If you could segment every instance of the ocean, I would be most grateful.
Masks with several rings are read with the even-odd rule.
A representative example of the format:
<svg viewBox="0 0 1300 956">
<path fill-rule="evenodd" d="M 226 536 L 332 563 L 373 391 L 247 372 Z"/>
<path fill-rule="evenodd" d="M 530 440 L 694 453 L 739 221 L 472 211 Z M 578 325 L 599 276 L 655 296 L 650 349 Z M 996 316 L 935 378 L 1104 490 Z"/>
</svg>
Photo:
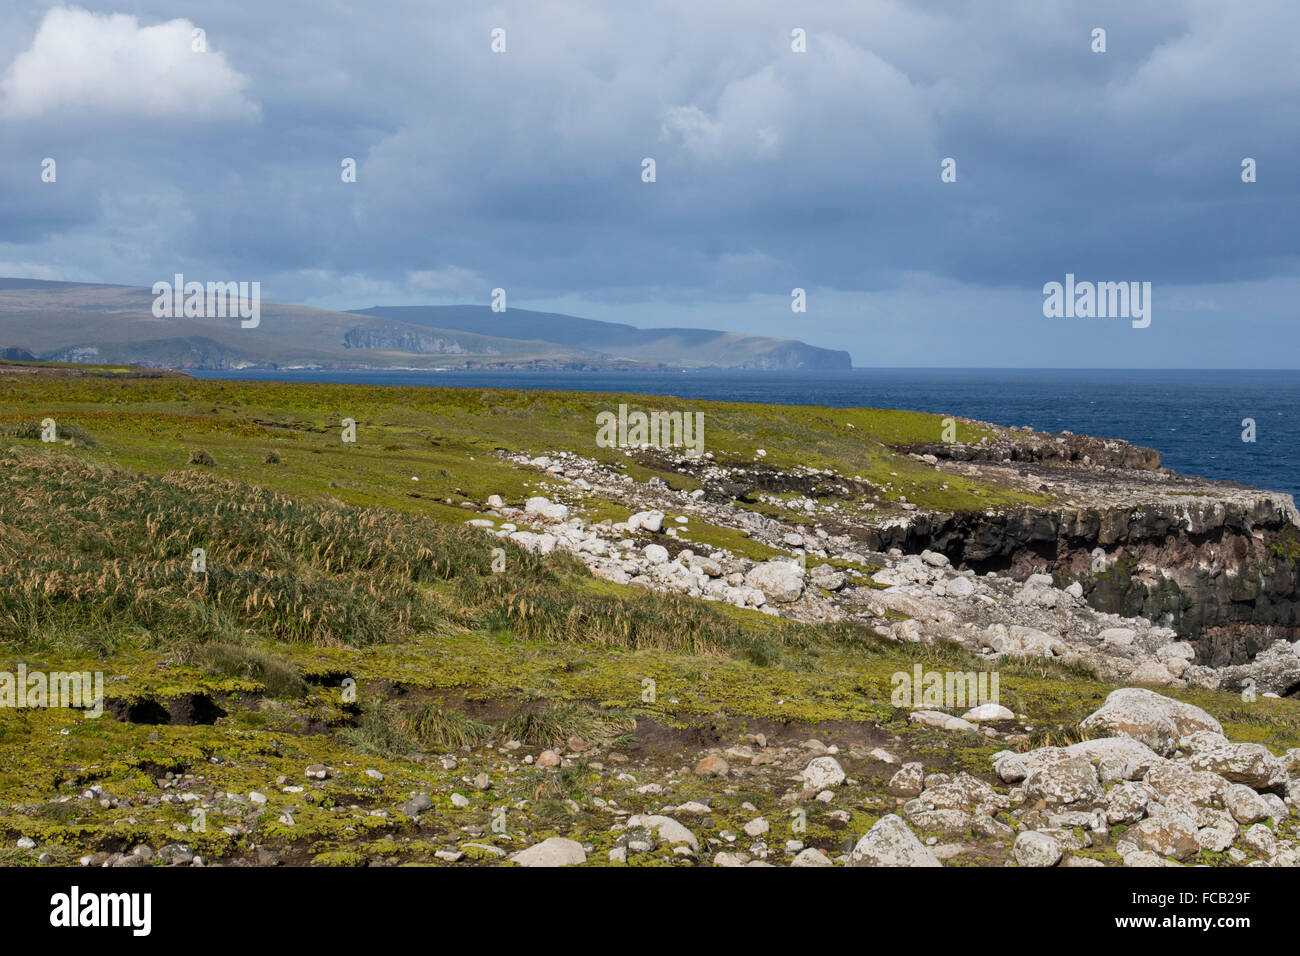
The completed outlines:
<svg viewBox="0 0 1300 956">
<path fill-rule="evenodd" d="M 1300 496 L 1300 370 L 857 369 L 843 372 L 527 372 L 329 371 L 325 370 L 192 372 L 199 377 L 228 379 L 625 392 L 711 400 L 904 409 L 954 415 L 1001 424 L 1122 439 L 1162 451 L 1164 465 L 1176 471 Z M 1242 441 L 1247 417 L 1255 422 L 1255 442 Z"/>
</svg>

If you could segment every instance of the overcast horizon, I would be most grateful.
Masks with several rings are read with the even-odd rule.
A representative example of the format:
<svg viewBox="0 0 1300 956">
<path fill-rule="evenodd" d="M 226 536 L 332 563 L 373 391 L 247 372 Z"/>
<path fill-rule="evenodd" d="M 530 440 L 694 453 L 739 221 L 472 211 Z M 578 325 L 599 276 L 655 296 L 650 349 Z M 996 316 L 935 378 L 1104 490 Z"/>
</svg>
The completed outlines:
<svg viewBox="0 0 1300 956">
<path fill-rule="evenodd" d="M 12 4 L 0 14 L 0 276 L 147 286 L 172 276 L 260 282 L 264 300 L 331 308 L 490 303 L 493 288 L 507 289 L 510 306 L 650 327 L 696 327 L 790 338 L 850 352 L 856 368 L 1295 368 L 1300 365 L 1297 149 L 1300 145 L 1300 5 L 1260 0 L 1234 5 L 1178 0 L 1135 11 L 1118 2 L 779 4 L 666 2 L 629 10 L 584 1 L 468 10 L 449 4 L 388 3 L 382 11 L 222 1 L 189 7 L 160 3 Z M 1149 327 L 1116 318 L 1045 318 L 1045 283 L 1150 283 Z M 805 290 L 807 312 L 790 311 L 794 288 Z M 343 182 L 344 160 L 355 159 L 356 182 Z M 42 177 L 47 157 L 58 164 L 53 183 Z M 643 181 L 644 159 L 654 159 L 654 182 Z M 950 157 L 956 181 L 940 178 Z"/>
</svg>

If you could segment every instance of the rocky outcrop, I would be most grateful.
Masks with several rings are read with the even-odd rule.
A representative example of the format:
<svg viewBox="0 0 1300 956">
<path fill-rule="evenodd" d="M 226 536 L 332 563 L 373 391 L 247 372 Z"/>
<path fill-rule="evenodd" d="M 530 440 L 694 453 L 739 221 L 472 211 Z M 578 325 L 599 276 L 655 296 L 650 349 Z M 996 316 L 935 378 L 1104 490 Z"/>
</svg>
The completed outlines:
<svg viewBox="0 0 1300 956">
<path fill-rule="evenodd" d="M 495 348 L 485 347 L 475 353 L 453 334 L 438 334 L 434 331 L 423 332 L 392 326 L 371 326 L 359 325 L 345 332 L 342 345 L 347 349 L 386 350 L 420 355 L 433 354 L 463 355 L 468 354 L 494 355 L 500 354 Z"/>
<path fill-rule="evenodd" d="M 904 449 L 913 453 L 932 456 L 937 459 L 963 462 L 978 461 L 1002 463 L 1041 462 L 1060 464 L 1078 463 L 1083 465 L 1125 469 L 1156 470 L 1161 466 L 1161 453 L 1154 449 L 1132 445 L 1122 440 L 1097 438 L 1064 432 L 1058 435 L 1038 432 L 1025 428 L 1011 428 L 1003 431 L 997 439 L 976 444 L 945 442 L 912 446 Z"/>
<path fill-rule="evenodd" d="M 1054 866 L 1061 857 L 1056 844 L 1063 839 L 1074 841 L 1077 849 L 1110 842 L 1112 827 L 1125 828 L 1113 844 L 1125 866 L 1192 864 L 1204 853 L 1225 854 L 1230 862 L 1242 863 L 1252 858 L 1273 866 L 1296 866 L 1300 852 L 1292 840 L 1277 838 L 1295 808 L 1296 793 L 1286 762 L 1260 744 L 1230 742 L 1222 735 L 1219 721 L 1201 709 L 1138 687 L 1114 690 L 1103 706 L 1080 724 L 1081 730 L 1116 734 L 1067 748 L 1048 747 L 1021 753 L 1003 751 L 993 756 L 993 768 L 1002 781 L 1018 785 L 1011 793 L 1012 814 L 1024 828 L 1012 848 L 1012 859 L 1021 866 Z"/>
<path fill-rule="evenodd" d="M 862 478 L 810 468 L 773 469 L 760 463 L 721 466 L 707 457 L 676 460 L 675 467 L 699 483 L 693 490 L 675 490 L 658 477 L 641 483 L 621 471 L 568 452 L 534 458 L 507 452 L 507 458 L 543 471 L 544 481 L 522 510 L 497 498 L 472 522 L 541 554 L 557 548 L 575 553 L 600 577 L 814 622 L 856 619 L 905 642 L 953 641 L 985 656 L 1041 656 L 1083 661 L 1111 680 L 1157 687 L 1195 685 L 1249 694 L 1291 696 L 1300 693 L 1299 517 L 1289 496 L 1180 477 L 1164 470 L 1120 468 L 1146 456 L 1124 444 L 1070 436 L 1059 443 L 1032 437 L 1033 462 L 929 460 L 934 466 L 1012 489 L 1035 491 L 1054 505 L 947 513 L 880 499 Z M 686 541 L 695 521 L 730 531 L 781 555 L 757 562 L 731 550 L 699 547 Z M 561 502 L 572 493 L 575 504 L 591 494 L 627 505 L 628 520 L 587 523 Z M 853 521 L 839 503 L 853 502 Z M 1055 448 L 1059 461 L 1043 464 Z"/>
</svg>

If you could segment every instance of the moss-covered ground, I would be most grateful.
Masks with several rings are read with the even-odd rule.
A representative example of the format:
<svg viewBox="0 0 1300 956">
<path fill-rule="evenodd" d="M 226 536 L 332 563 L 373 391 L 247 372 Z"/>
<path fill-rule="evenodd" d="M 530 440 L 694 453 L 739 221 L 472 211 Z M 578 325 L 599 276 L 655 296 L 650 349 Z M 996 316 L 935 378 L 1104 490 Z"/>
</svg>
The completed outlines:
<svg viewBox="0 0 1300 956">
<path fill-rule="evenodd" d="M 696 831 L 722 849 L 759 812 L 771 822 L 770 846 L 795 838 L 834 855 L 896 803 L 883 789 L 893 769 L 868 754 L 877 745 L 933 769 L 987 774 L 999 741 L 914 726 L 890 702 L 892 674 L 913 669 L 979 670 L 983 662 L 955 649 L 895 644 L 858 625 L 813 626 L 600 581 L 561 553 L 541 558 L 465 525 L 494 493 L 516 503 L 531 495 L 540 474 L 497 453 L 571 451 L 681 486 L 681 473 L 595 445 L 595 415 L 624 401 L 653 409 L 655 400 L 617 395 L 246 383 L 86 374 L 0 377 L 0 670 L 102 672 L 106 712 L 97 719 L 75 709 L 0 707 L 0 827 L 7 863 L 72 862 L 84 855 L 184 842 L 210 862 L 257 862 L 259 847 L 285 862 L 330 865 L 440 862 L 438 851 L 464 853 L 457 865 L 491 862 L 552 834 L 591 843 L 590 862 L 606 863 L 619 816 L 697 799 L 712 808 Z M 1032 495 L 936 474 L 893 448 L 937 439 L 941 419 L 913 413 L 692 402 L 706 417 L 706 446 L 719 462 L 751 463 L 761 447 L 767 466 L 829 468 L 925 506 L 959 509 L 1026 505 Z M 1038 741 L 1063 737 L 1113 689 L 1085 671 L 1047 662 L 1002 662 L 1000 694 Z M 802 803 L 808 824 L 794 830 L 788 765 L 740 756 L 726 779 L 693 772 L 703 752 L 740 746 L 756 732 L 788 752 L 812 736 L 837 745 L 852 784 L 834 804 Z M 1280 749 L 1300 746 L 1300 703 L 1174 692 L 1218 715 L 1230 736 Z M 772 550 L 730 530 L 692 522 L 690 540 L 764 559 Z M 626 518 L 624 506 L 592 497 L 578 508 L 590 520 Z M 1006 847 L 976 841 L 955 863 L 1000 862 Z M 640 865 L 692 862 L 664 848 L 631 858 Z M 550 747 L 569 756 L 558 769 L 526 762 Z M 434 804 L 416 817 L 401 806 L 417 792 Z M 55 419 L 59 441 L 40 441 L 39 421 Z M 340 441 L 343 418 L 357 422 L 355 445 Z M 505 571 L 493 570 L 494 547 L 506 549 Z M 19 836 L 35 840 L 35 849 L 12 849 Z M 962 440 L 982 437 L 963 423 Z M 201 449 L 213 464 L 190 463 Z"/>
</svg>

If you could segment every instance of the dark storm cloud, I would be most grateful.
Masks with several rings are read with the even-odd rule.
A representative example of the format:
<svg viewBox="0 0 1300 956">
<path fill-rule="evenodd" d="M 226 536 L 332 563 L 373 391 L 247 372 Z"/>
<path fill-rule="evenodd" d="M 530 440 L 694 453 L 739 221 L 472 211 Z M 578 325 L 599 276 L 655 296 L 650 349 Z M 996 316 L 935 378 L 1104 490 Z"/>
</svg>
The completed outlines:
<svg viewBox="0 0 1300 956">
<path fill-rule="evenodd" d="M 492 286 L 508 287 L 513 305 L 571 302 L 593 317 L 663 324 L 710 323 L 851 348 L 859 362 L 1060 364 L 1064 353 L 1097 364 L 1145 364 L 1114 358 L 1116 349 L 1178 348 L 1189 364 L 1252 363 L 1240 322 L 1297 340 L 1281 318 L 1294 314 L 1300 99 L 1300 8 L 1287 0 L 1233 4 L 1182 0 L 1135 11 L 1130 3 L 699 3 L 611 4 L 592 1 L 495 5 L 240 3 L 32 6 L 0 12 L 0 272 L 147 284 L 174 271 L 260 278 L 267 298 L 352 308 L 382 302 L 485 301 Z M 1064 275 L 1155 283 L 1157 319 L 1143 341 L 1043 319 L 1041 286 Z M 790 316 L 791 287 L 810 289 L 809 315 Z M 58 159 L 58 184 L 41 184 L 39 161 Z M 1241 183 L 1242 157 L 1259 160 L 1259 182 Z M 189 52 L 192 27 L 207 30 L 208 54 Z M 342 158 L 358 160 L 358 183 L 340 182 Z M 957 160 L 957 183 L 939 182 L 942 158 Z M 790 29 L 806 29 L 808 53 L 791 52 Z M 1107 29 L 1107 53 L 1090 51 L 1092 28 Z M 506 29 L 507 52 L 490 52 L 490 30 Z M 641 160 L 656 159 L 657 183 L 641 182 Z M 1180 315 L 1196 337 L 1174 343 Z M 1206 321 L 1220 311 L 1239 324 Z"/>
</svg>

